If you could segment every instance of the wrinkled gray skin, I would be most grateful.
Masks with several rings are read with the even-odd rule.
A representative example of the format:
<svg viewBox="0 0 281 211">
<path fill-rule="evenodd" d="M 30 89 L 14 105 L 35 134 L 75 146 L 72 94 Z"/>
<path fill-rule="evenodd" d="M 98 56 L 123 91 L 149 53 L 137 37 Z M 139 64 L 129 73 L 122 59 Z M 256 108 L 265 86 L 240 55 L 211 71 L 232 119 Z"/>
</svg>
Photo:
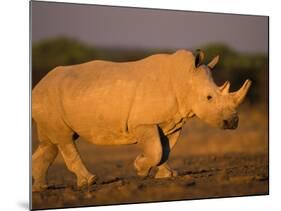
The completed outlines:
<svg viewBox="0 0 281 211">
<path fill-rule="evenodd" d="M 58 67 L 49 72 L 36 86 L 32 92 L 32 116 L 37 125 L 39 145 L 32 157 L 33 191 L 40 191 L 47 188 L 46 175 L 48 169 L 60 151 L 68 169 L 77 176 L 77 184 L 79 188 L 93 184 L 96 180 L 96 176 L 89 172 L 83 163 L 73 141 L 79 136 L 94 144 L 110 145 L 119 144 L 138 144 L 143 151 L 135 160 L 134 165 L 138 175 L 146 177 L 152 167 L 158 167 L 154 178 L 164 178 L 178 175 L 167 164 L 168 156 L 178 139 L 185 121 L 189 118 L 196 116 L 213 126 L 225 129 L 235 129 L 238 125 L 237 107 L 243 100 L 251 84 L 248 79 L 238 92 L 229 93 L 229 81 L 219 87 L 213 81 L 211 71 L 219 61 L 217 56 L 207 65 L 201 64 L 204 57 L 202 50 L 195 57 L 190 51 L 180 50 L 172 54 L 157 54 L 135 62 L 118 63 L 103 61 L 93 61 L 78 65 Z"/>
</svg>

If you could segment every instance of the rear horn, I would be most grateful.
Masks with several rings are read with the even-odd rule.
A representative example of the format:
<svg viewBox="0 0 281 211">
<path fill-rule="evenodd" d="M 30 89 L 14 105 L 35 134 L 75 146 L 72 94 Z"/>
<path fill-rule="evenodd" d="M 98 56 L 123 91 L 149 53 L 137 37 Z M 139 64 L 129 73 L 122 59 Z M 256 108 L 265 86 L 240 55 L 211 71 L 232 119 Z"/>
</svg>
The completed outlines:
<svg viewBox="0 0 281 211">
<path fill-rule="evenodd" d="M 223 85 L 219 87 L 219 89 L 222 93 L 223 94 L 228 94 L 229 93 L 230 83 L 229 81 L 226 81 Z"/>
</svg>

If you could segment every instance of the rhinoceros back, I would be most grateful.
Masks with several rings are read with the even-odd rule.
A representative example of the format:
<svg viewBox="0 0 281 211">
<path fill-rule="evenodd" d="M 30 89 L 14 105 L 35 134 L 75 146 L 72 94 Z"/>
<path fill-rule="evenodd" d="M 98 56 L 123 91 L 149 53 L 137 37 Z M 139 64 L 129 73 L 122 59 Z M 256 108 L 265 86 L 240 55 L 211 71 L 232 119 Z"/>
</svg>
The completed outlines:
<svg viewBox="0 0 281 211">
<path fill-rule="evenodd" d="M 170 83 L 171 59 L 171 55 L 155 55 L 136 62 L 120 63 L 101 61 L 94 61 L 78 65 L 55 68 L 43 79 L 39 83 L 33 90 L 33 117 L 47 124 L 50 113 L 54 116 L 58 117 L 72 130 L 77 133 L 83 138 L 95 144 L 128 144 L 136 142 L 130 130 L 139 124 L 156 124 L 170 120 L 177 111 L 176 100 Z"/>
</svg>

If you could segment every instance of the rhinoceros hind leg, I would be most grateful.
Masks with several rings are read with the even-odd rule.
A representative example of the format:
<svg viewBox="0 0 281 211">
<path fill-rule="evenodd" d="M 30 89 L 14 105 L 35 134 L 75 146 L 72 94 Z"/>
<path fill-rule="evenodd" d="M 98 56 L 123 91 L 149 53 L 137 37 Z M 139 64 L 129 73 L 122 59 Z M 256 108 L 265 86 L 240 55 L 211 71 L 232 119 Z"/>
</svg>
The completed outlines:
<svg viewBox="0 0 281 211">
<path fill-rule="evenodd" d="M 143 152 L 142 154 L 138 155 L 136 159 L 135 160 L 134 165 L 138 175 L 141 176 L 147 176 L 153 166 L 157 166 L 160 162 L 162 157 L 162 147 L 160 139 L 159 132 L 157 126 L 141 126 L 136 129 L 135 133 L 138 140 L 138 145 L 142 148 Z"/>
<path fill-rule="evenodd" d="M 46 175 L 49 167 L 55 159 L 58 153 L 58 151 L 57 146 L 50 142 L 50 141 L 41 128 L 38 127 L 38 138 L 40 142 L 38 147 L 35 152 L 32 156 L 32 174 L 34 181 L 32 188 L 32 192 L 38 191 L 42 191 L 46 189 L 48 187 L 46 181 Z"/>
<path fill-rule="evenodd" d="M 77 179 L 77 187 L 80 189 L 87 187 L 95 183 L 97 177 L 89 172 L 82 161 L 78 152 L 76 146 L 72 140 L 69 141 L 69 142 L 61 144 L 58 145 L 59 150 L 61 153 L 68 169 L 76 175 Z"/>
</svg>

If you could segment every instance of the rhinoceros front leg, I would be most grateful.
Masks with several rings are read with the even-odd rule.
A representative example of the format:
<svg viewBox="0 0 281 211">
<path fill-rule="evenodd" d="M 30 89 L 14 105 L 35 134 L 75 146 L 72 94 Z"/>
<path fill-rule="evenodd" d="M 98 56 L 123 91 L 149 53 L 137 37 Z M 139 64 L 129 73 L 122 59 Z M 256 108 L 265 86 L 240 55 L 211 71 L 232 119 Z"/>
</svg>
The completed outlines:
<svg viewBox="0 0 281 211">
<path fill-rule="evenodd" d="M 135 160 L 134 165 L 138 175 L 141 176 L 146 176 L 148 175 L 150 170 L 153 166 L 157 166 L 160 162 L 162 157 L 162 148 L 159 131 L 157 126 L 155 125 L 151 125 L 153 126 L 140 126 L 135 130 L 135 134 L 138 141 L 138 145 L 142 148 L 143 152 L 144 153 L 139 154 Z"/>
<path fill-rule="evenodd" d="M 164 154 L 166 154 L 166 156 L 163 156 L 165 160 L 164 163 L 157 167 L 157 171 L 155 175 L 155 178 L 166 178 L 176 176 L 178 175 L 177 171 L 171 169 L 167 163 L 168 157 L 171 150 L 172 150 L 176 143 L 180 135 L 181 130 L 179 130 L 174 133 L 165 137 L 164 136 L 164 135 L 161 136 L 162 140 L 162 142 Z"/>
<path fill-rule="evenodd" d="M 96 176 L 90 173 L 87 169 L 82 161 L 75 145 L 73 141 L 69 141 L 69 142 L 57 145 L 62 155 L 68 169 L 76 175 L 77 179 L 77 187 L 80 188 L 86 187 L 92 184 L 97 180 Z"/>
</svg>

